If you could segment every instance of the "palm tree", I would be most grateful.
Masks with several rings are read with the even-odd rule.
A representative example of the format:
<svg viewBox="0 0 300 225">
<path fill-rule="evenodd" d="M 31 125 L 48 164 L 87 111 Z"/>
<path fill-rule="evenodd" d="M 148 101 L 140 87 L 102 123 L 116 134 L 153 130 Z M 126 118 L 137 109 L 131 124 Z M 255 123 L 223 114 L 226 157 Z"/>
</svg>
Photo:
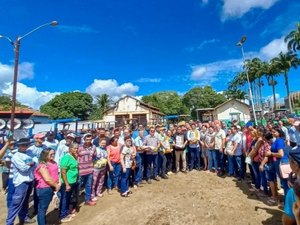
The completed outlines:
<svg viewBox="0 0 300 225">
<path fill-rule="evenodd" d="M 99 115 L 101 120 L 103 116 L 103 112 L 109 108 L 112 103 L 112 101 L 110 97 L 108 97 L 110 96 L 106 94 L 102 94 L 97 96 L 96 97 L 96 102 L 97 110 L 99 110 Z"/>
<path fill-rule="evenodd" d="M 300 25 L 299 21 L 296 25 L 296 30 L 291 31 L 285 38 L 285 42 L 287 42 L 288 50 L 291 51 L 291 50 L 295 52 L 298 50 L 300 50 Z"/>
<path fill-rule="evenodd" d="M 276 95 L 275 86 L 279 83 L 275 80 L 275 76 L 277 76 L 280 72 L 276 66 L 275 67 L 274 63 L 270 62 L 271 63 L 266 64 L 265 71 L 265 75 L 267 79 L 269 87 L 270 86 L 272 86 L 273 100 L 273 112 L 276 108 Z"/>
<path fill-rule="evenodd" d="M 286 53 L 280 52 L 280 54 L 276 57 L 271 60 L 280 72 L 283 73 L 284 77 L 287 95 L 288 101 L 288 106 L 291 113 L 292 111 L 292 107 L 290 99 L 290 94 L 289 85 L 288 72 L 292 66 L 293 67 L 296 69 L 300 63 L 300 60 L 297 58 L 297 54 L 293 53 Z"/>
</svg>

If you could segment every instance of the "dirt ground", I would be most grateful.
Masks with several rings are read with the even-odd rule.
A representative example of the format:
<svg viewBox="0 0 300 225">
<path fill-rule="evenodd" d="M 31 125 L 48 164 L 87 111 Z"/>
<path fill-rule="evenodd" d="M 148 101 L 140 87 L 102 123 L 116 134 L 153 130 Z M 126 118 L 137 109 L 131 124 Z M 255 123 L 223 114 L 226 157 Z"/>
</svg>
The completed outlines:
<svg viewBox="0 0 300 225">
<path fill-rule="evenodd" d="M 121 198 L 117 192 L 112 195 L 105 194 L 103 198 L 99 199 L 95 207 L 82 206 L 79 212 L 72 222 L 68 223 L 74 225 L 107 225 L 111 224 L 122 225 L 180 225 L 184 224 L 191 225 L 262 225 L 280 225 L 282 212 L 278 207 L 271 207 L 265 204 L 265 199 L 259 199 L 254 192 L 249 191 L 249 184 L 245 181 L 239 183 L 228 177 L 224 178 L 217 177 L 215 174 L 209 174 L 203 171 L 193 171 L 187 174 L 180 173 L 176 175 L 172 174 L 168 180 L 154 181 L 150 184 L 144 184 L 142 188 L 132 189 L 133 193 L 129 198 Z M 2 194 L 0 205 L 1 210 L 0 219 L 0 224 L 5 224 L 5 219 L 7 212 L 5 205 L 5 198 Z M 49 210 L 48 219 L 48 224 L 58 224 L 57 215 L 57 211 Z"/>
</svg>

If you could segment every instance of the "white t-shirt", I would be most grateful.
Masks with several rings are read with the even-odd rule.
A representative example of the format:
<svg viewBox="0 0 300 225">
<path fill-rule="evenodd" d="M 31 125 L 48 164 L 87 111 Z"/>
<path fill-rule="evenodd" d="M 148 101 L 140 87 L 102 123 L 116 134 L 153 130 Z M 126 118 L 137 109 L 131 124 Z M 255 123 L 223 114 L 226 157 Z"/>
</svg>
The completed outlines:
<svg viewBox="0 0 300 225">
<path fill-rule="evenodd" d="M 238 133 L 234 134 L 236 135 L 231 136 L 231 138 L 232 144 L 236 143 L 237 145 L 236 149 L 234 153 L 235 156 L 241 156 L 242 154 L 242 138 L 240 134 Z"/>
<path fill-rule="evenodd" d="M 214 148 L 216 149 L 220 149 L 224 146 L 222 144 L 224 139 L 226 138 L 226 134 L 224 130 L 220 129 L 220 131 L 216 132 L 214 138 L 214 142 L 215 144 Z"/>
</svg>

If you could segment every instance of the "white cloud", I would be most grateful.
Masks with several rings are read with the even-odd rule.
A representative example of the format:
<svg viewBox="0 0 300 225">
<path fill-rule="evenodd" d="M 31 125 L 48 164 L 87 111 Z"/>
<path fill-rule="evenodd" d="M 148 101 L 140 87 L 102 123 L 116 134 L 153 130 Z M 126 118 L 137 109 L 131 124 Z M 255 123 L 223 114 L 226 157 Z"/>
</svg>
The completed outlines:
<svg viewBox="0 0 300 225">
<path fill-rule="evenodd" d="M 207 3 L 208 5 L 209 0 L 202 0 L 202 4 L 206 5 Z"/>
<path fill-rule="evenodd" d="M 268 43 L 268 44 L 261 48 L 259 53 L 262 58 L 268 60 L 277 56 L 281 51 L 285 53 L 289 50 L 287 50 L 287 45 L 284 41 L 284 37 L 280 37 L 282 38 L 272 40 L 272 41 Z"/>
<path fill-rule="evenodd" d="M 210 39 L 202 41 L 198 46 L 190 46 L 185 48 L 184 50 L 188 52 L 192 52 L 194 51 L 203 49 L 206 45 L 208 45 L 220 42 L 220 40 L 218 39 L 212 38 L 214 39 Z"/>
<path fill-rule="evenodd" d="M 46 103 L 56 96 L 57 95 L 61 93 L 57 92 L 53 92 L 53 93 L 46 91 L 38 91 L 36 87 L 28 87 L 27 85 L 18 82 L 17 85 L 17 100 L 23 104 L 31 107 L 35 109 L 39 109 L 40 106 Z M 12 83 L 6 83 L 6 88 L 1 90 L 2 94 L 12 95 L 13 87 Z"/>
<path fill-rule="evenodd" d="M 193 66 L 192 67 L 192 72 L 190 76 L 191 80 L 200 82 L 202 84 L 210 84 L 218 80 L 218 76 L 221 75 L 223 76 L 229 74 L 233 74 L 241 69 L 242 64 L 242 60 L 240 59 L 231 59 L 229 60 L 219 61 L 211 63 Z"/>
<path fill-rule="evenodd" d="M 222 20 L 224 21 L 230 18 L 239 18 L 241 17 L 252 9 L 257 8 L 268 9 L 275 4 L 278 0 L 243 0 L 245 1 L 237 0 L 223 0 L 222 16 Z"/>
<path fill-rule="evenodd" d="M 277 104 L 280 103 L 284 103 L 284 98 L 280 96 L 280 95 L 279 93 L 275 93 L 275 97 Z M 273 105 L 273 101 L 274 103 L 273 99 L 273 95 L 268 95 L 270 96 L 265 97 L 265 103 L 267 103 L 271 105 L 272 107 Z"/>
<path fill-rule="evenodd" d="M 102 94 L 108 94 L 111 98 L 115 99 L 120 97 L 124 95 L 130 95 L 134 96 L 135 94 L 139 89 L 139 87 L 131 83 L 124 83 L 120 85 L 118 83 L 115 79 L 101 80 L 95 79 L 93 83 L 89 86 L 86 88 L 86 92 L 92 95 L 92 96 L 96 96 Z"/>
<path fill-rule="evenodd" d="M 161 82 L 161 78 L 141 78 L 139 79 L 135 82 L 142 83 L 157 83 Z"/>
<path fill-rule="evenodd" d="M 33 68 L 34 70 L 34 64 L 29 62 L 24 62 L 19 64 L 18 75 L 18 81 L 25 79 L 31 79 L 34 77 L 34 73 Z M 14 65 L 2 64 L 0 61 L 0 75 L 1 73 L 0 80 L 0 88 L 2 88 L 1 84 L 3 84 L 7 82 L 12 82 L 14 73 Z"/>
</svg>

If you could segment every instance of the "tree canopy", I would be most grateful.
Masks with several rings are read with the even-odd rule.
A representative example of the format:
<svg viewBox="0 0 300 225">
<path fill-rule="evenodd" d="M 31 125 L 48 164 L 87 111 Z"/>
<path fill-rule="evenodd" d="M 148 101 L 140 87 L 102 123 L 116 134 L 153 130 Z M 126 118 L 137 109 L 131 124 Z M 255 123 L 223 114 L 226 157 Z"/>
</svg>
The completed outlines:
<svg viewBox="0 0 300 225">
<path fill-rule="evenodd" d="M 188 113 L 188 108 L 183 104 L 182 99 L 175 91 L 166 91 L 162 92 L 158 92 L 148 96 L 144 96 L 142 97 L 142 101 L 144 102 L 160 109 L 160 111 L 167 115 L 175 115 Z"/>
<path fill-rule="evenodd" d="M 0 95 L 0 105 L 2 109 L 9 110 L 11 108 L 12 104 L 12 100 L 11 96 L 7 95 Z M 28 106 L 25 106 L 20 103 L 21 102 L 16 101 L 16 106 L 21 106 L 25 108 L 28 108 Z"/>
<path fill-rule="evenodd" d="M 78 117 L 82 120 L 87 120 L 91 112 L 93 105 L 93 100 L 92 96 L 86 93 L 76 92 L 67 92 L 69 93 L 64 93 L 56 96 L 51 100 L 47 103 L 41 106 L 40 109 L 41 112 L 50 115 L 52 119 L 67 118 L 74 118 Z"/>
</svg>

